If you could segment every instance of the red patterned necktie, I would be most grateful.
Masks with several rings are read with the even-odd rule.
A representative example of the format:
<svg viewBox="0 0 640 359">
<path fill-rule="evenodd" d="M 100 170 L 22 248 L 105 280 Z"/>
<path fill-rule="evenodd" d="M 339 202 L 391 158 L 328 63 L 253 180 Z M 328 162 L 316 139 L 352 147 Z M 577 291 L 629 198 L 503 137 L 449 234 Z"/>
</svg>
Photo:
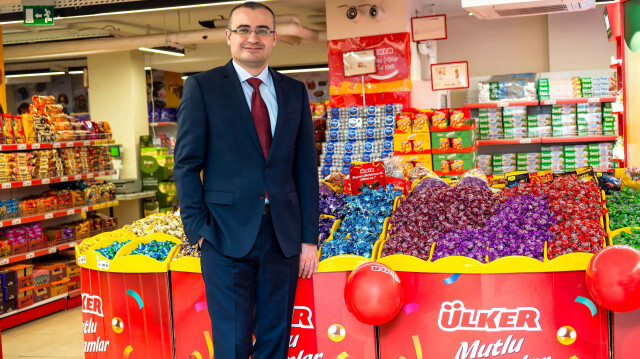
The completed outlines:
<svg viewBox="0 0 640 359">
<path fill-rule="evenodd" d="M 259 91 L 259 87 L 262 82 L 259 78 L 250 78 L 246 81 L 253 87 L 253 91 L 251 99 L 251 112 L 256 130 L 258 135 L 265 158 L 267 159 L 272 140 L 271 127 L 269 113 L 266 105 Z"/>
</svg>

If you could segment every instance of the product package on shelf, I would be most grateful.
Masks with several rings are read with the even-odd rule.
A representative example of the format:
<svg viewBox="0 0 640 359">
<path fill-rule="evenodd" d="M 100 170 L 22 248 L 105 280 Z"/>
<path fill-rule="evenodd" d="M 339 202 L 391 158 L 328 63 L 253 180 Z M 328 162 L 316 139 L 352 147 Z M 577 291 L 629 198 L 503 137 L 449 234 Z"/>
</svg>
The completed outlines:
<svg viewBox="0 0 640 359">
<path fill-rule="evenodd" d="M 536 100 L 536 87 L 531 74 L 522 74 L 520 75 L 496 77 L 497 81 L 481 82 L 478 83 L 478 99 L 480 103 L 493 102 L 509 100 L 513 101 Z M 502 80 L 498 80 L 501 78 L 505 78 Z"/>
<path fill-rule="evenodd" d="M 319 170 L 320 177 L 324 177 L 333 172 L 341 172 L 348 175 L 350 163 L 374 161 L 392 156 L 394 151 L 394 131 L 396 123 L 396 115 L 400 109 L 400 104 L 388 104 L 386 105 L 373 105 L 365 107 L 359 106 L 331 108 L 330 118 L 327 119 L 326 142 L 321 157 L 321 166 Z"/>
<path fill-rule="evenodd" d="M 146 191 L 149 190 L 158 191 L 160 182 L 170 179 L 173 175 L 173 167 L 174 163 L 173 156 L 168 154 L 168 149 L 163 147 L 143 147 L 140 149 L 141 153 L 140 162 L 142 174 L 142 189 Z"/>
<path fill-rule="evenodd" d="M 460 175 L 466 170 L 477 167 L 477 147 L 478 129 L 473 121 L 470 120 L 470 115 L 468 109 L 459 109 L 451 111 L 450 117 L 459 117 L 456 121 L 452 121 L 448 126 L 443 126 L 431 133 L 432 158 L 434 169 L 437 174 L 446 176 L 451 175 Z M 449 111 L 435 110 L 432 118 L 432 128 L 437 127 L 437 123 L 433 120 L 437 116 L 442 116 L 446 119 L 445 114 Z"/>
</svg>

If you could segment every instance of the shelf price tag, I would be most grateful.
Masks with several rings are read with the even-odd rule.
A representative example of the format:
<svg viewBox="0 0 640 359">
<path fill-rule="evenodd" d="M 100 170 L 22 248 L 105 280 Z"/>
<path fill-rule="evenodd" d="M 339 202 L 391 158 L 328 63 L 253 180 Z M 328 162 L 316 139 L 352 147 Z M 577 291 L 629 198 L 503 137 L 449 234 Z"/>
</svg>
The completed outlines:
<svg viewBox="0 0 640 359">
<path fill-rule="evenodd" d="M 74 247 L 75 247 L 77 243 L 75 242 L 71 242 L 70 244 L 69 242 L 69 247 L 73 248 Z"/>
<path fill-rule="evenodd" d="M 53 217 L 53 213 L 47 213 L 44 215 L 44 219 L 52 219 Z"/>
<path fill-rule="evenodd" d="M 81 212 L 87 212 L 89 209 L 90 208 L 86 206 L 81 208 Z"/>
<path fill-rule="evenodd" d="M 509 103 L 507 102 L 498 102 L 497 105 L 497 107 L 508 107 L 509 105 Z"/>
<path fill-rule="evenodd" d="M 40 149 L 40 145 L 39 143 L 35 143 L 31 145 L 31 148 L 34 149 Z"/>
<path fill-rule="evenodd" d="M 30 259 L 35 257 L 35 256 L 34 252 L 30 252 L 26 254 L 25 257 L 26 259 Z"/>
<path fill-rule="evenodd" d="M 86 264 L 86 255 L 81 255 L 79 256 L 78 257 L 78 264 Z"/>
<path fill-rule="evenodd" d="M 53 148 L 61 148 L 61 144 L 60 142 L 57 142 L 53 143 Z"/>
<path fill-rule="evenodd" d="M 87 146 L 91 145 L 91 141 L 86 140 L 84 141 L 83 142 L 83 146 Z"/>
<path fill-rule="evenodd" d="M 0 265 L 4 265 L 9 264 L 9 258 L 4 258 L 0 259 Z"/>
<path fill-rule="evenodd" d="M 18 144 L 17 146 L 17 150 L 25 150 L 27 149 L 27 145 L 25 144 Z"/>
<path fill-rule="evenodd" d="M 21 224 L 22 222 L 23 221 L 19 218 L 17 219 L 13 219 L 11 222 L 12 226 L 13 225 Z"/>
<path fill-rule="evenodd" d="M 530 143 L 533 141 L 530 139 L 520 139 L 520 143 L 523 144 Z"/>
<path fill-rule="evenodd" d="M 61 178 L 60 176 L 60 180 L 61 182 L 65 182 L 69 181 L 69 177 L 67 176 L 62 176 Z"/>
<path fill-rule="evenodd" d="M 94 173 L 88 173 L 87 176 L 87 178 L 94 178 Z"/>
<path fill-rule="evenodd" d="M 23 187 L 31 186 L 32 185 L 32 181 L 30 180 L 25 180 L 27 181 L 23 181 L 22 184 Z"/>
<path fill-rule="evenodd" d="M 105 270 L 109 270 L 110 264 L 110 262 L 105 260 L 97 259 L 97 268 L 100 269 Z"/>
<path fill-rule="evenodd" d="M 543 102 L 545 103 L 543 104 L 548 105 L 554 105 L 556 104 L 556 100 L 547 100 Z"/>
<path fill-rule="evenodd" d="M 55 247 L 51 247 L 53 248 L 49 248 L 48 251 L 49 254 L 55 253 L 57 250 Z"/>
<path fill-rule="evenodd" d="M 6 189 L 11 188 L 11 183 L 2 183 L 2 189 Z"/>
<path fill-rule="evenodd" d="M 587 102 L 590 103 L 597 103 L 601 102 L 600 98 L 589 98 Z"/>
<path fill-rule="evenodd" d="M 98 173 L 98 177 L 100 177 L 105 176 L 105 172 L 103 171 L 102 171 Z"/>
<path fill-rule="evenodd" d="M 48 179 L 42 179 L 42 184 L 49 184 L 51 183 L 51 179 L 47 178 Z"/>
<path fill-rule="evenodd" d="M 78 180 L 82 179 L 82 175 L 75 175 L 74 178 L 74 180 Z"/>
<path fill-rule="evenodd" d="M 71 209 L 66 212 L 68 214 L 66 215 L 71 215 L 75 214 L 75 210 Z"/>
</svg>

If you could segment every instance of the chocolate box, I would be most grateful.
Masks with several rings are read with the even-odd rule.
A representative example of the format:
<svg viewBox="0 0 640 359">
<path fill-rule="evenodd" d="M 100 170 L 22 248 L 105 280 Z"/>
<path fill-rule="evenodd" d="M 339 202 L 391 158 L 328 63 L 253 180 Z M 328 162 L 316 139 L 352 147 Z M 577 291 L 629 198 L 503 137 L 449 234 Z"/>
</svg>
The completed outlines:
<svg viewBox="0 0 640 359">
<path fill-rule="evenodd" d="M 34 287 L 33 286 L 29 286 L 19 289 L 18 291 L 17 306 L 16 304 L 17 309 L 22 309 L 33 304 L 34 303 L 33 292 Z"/>
<path fill-rule="evenodd" d="M 36 303 L 43 301 L 47 299 L 51 298 L 51 288 L 49 284 L 47 284 L 42 286 L 34 288 L 33 295 L 33 302 Z"/>
<path fill-rule="evenodd" d="M 66 271 L 66 267 L 67 267 L 65 263 L 43 263 L 35 265 L 35 268 L 48 270 L 49 272 L 50 281 L 58 281 L 62 279 L 67 276 Z"/>
<path fill-rule="evenodd" d="M 17 283 L 17 275 L 16 271 L 12 270 L 5 269 L 0 271 L 0 284 L 3 286 L 15 286 Z"/>
<path fill-rule="evenodd" d="M 17 309 L 17 299 L 12 299 L 14 300 L 4 301 L 2 304 L 2 312 L 4 313 L 8 313 L 12 312 Z"/>
<path fill-rule="evenodd" d="M 5 301 L 9 300 L 13 300 L 17 298 L 18 294 L 17 289 L 17 284 L 12 284 L 14 285 L 7 286 L 3 286 L 2 289 L 3 297 Z"/>
<path fill-rule="evenodd" d="M 36 287 L 40 287 L 45 285 L 49 283 L 50 281 L 50 275 L 49 270 L 45 269 L 37 268 L 33 270 L 33 285 Z"/>
<path fill-rule="evenodd" d="M 69 291 L 69 284 L 72 282 L 67 278 L 63 278 L 62 280 L 58 281 L 54 281 L 50 283 L 50 293 L 51 297 L 55 297 L 66 293 Z M 81 283 L 78 281 L 72 283 L 77 283 Z M 76 289 L 78 288 L 73 288 Z"/>
<path fill-rule="evenodd" d="M 33 285 L 33 278 L 32 273 L 33 269 L 33 265 L 27 264 L 22 264 L 20 265 L 14 265 L 5 268 L 8 269 L 15 270 L 17 275 L 17 288 L 19 289 L 27 287 Z"/>
</svg>

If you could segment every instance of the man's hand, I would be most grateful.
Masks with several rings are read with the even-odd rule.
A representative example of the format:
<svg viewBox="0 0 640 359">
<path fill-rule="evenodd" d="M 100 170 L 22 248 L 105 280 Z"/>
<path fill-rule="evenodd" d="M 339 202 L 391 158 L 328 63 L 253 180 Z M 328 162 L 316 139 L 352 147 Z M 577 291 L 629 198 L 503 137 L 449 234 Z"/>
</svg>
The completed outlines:
<svg viewBox="0 0 640 359">
<path fill-rule="evenodd" d="M 318 255 L 317 244 L 303 243 L 302 246 L 302 251 L 300 255 L 299 277 L 310 279 L 313 274 L 317 273 L 318 265 Z"/>
<path fill-rule="evenodd" d="M 204 238 L 203 236 L 197 243 L 198 243 L 198 248 L 201 249 L 202 247 L 202 245 Z"/>
</svg>

